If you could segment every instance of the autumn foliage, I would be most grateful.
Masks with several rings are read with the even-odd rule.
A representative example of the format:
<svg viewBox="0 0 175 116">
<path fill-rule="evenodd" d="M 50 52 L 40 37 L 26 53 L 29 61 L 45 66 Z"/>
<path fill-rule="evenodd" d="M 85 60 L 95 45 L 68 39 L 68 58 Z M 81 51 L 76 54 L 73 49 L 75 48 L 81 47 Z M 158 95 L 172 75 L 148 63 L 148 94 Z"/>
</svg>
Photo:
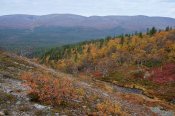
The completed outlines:
<svg viewBox="0 0 175 116">
<path fill-rule="evenodd" d="M 163 66 L 158 68 L 154 68 L 153 70 L 154 74 L 152 78 L 149 78 L 152 80 L 157 83 L 165 83 L 170 82 L 170 83 L 175 81 L 175 64 L 171 63 L 170 63 L 168 64 L 167 64 Z"/>
<path fill-rule="evenodd" d="M 62 47 L 53 49 L 48 52 L 42 57 L 41 61 L 48 65 L 60 70 L 70 73 L 82 73 L 90 75 L 97 77 L 101 76 L 102 77 L 109 76 L 110 73 L 116 72 L 118 67 L 125 66 L 134 66 L 140 68 L 146 67 L 147 68 L 157 67 L 168 62 L 175 62 L 175 30 L 157 32 L 154 27 L 148 34 L 144 34 L 143 33 L 141 37 L 140 34 L 132 35 L 128 34 L 120 36 L 99 40 L 81 43 Z"/>
<path fill-rule="evenodd" d="M 74 96 L 74 94 L 71 82 L 70 80 L 66 79 L 63 80 L 63 79 L 54 78 L 48 75 L 34 74 L 26 72 L 21 75 L 21 76 L 23 80 L 25 80 L 24 86 L 25 85 L 26 85 L 30 87 L 29 95 L 31 96 L 33 100 L 41 102 L 49 105 L 53 105 L 54 106 L 59 105 L 67 100 L 68 100 Z"/>
<path fill-rule="evenodd" d="M 145 88 L 149 90 L 147 93 L 152 94 L 161 98 L 169 99 L 174 100 L 174 95 L 172 91 L 174 90 L 175 78 L 175 29 L 167 29 L 164 31 L 159 31 L 155 28 L 153 28 L 146 33 L 134 34 L 127 34 L 118 36 L 110 37 L 104 39 L 86 42 L 78 43 L 73 45 L 69 45 L 58 48 L 53 49 L 46 53 L 40 60 L 47 65 L 60 70 L 70 73 L 75 74 L 73 73 L 80 74 L 90 76 L 94 78 L 114 83 L 128 87 L 129 86 L 137 87 L 141 88 Z M 159 87 L 165 88 L 158 91 Z"/>
<path fill-rule="evenodd" d="M 92 73 L 93 77 L 97 77 L 98 78 L 103 76 L 104 75 L 100 72 L 96 72 Z"/>
<path fill-rule="evenodd" d="M 126 116 L 130 114 L 126 114 L 128 113 L 122 111 L 122 109 L 120 105 L 116 103 L 112 103 L 110 100 L 106 100 L 106 101 L 99 103 L 96 105 L 96 109 L 98 110 L 100 114 L 104 116 L 113 115 L 119 115 Z"/>
</svg>

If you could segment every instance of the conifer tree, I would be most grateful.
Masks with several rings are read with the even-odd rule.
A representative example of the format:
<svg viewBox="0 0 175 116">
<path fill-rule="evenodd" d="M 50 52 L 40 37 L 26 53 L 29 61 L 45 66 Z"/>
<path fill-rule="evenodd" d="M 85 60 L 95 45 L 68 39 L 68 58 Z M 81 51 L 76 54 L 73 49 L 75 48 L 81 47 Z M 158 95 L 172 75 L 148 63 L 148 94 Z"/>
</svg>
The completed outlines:
<svg viewBox="0 0 175 116">
<path fill-rule="evenodd" d="M 150 31 L 149 30 L 149 34 L 150 36 L 154 35 L 157 31 L 155 27 L 152 27 Z"/>
</svg>

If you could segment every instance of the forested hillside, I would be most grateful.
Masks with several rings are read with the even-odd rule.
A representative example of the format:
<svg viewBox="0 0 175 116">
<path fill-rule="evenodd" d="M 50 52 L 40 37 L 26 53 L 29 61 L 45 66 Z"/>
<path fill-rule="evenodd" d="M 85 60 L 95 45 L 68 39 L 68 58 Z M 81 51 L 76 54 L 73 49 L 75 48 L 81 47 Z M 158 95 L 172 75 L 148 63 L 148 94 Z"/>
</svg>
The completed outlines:
<svg viewBox="0 0 175 116">
<path fill-rule="evenodd" d="M 71 44 L 88 40 L 103 38 L 106 36 L 114 36 L 119 35 L 123 33 L 134 33 L 137 31 L 142 32 L 146 32 L 147 28 L 155 27 L 159 29 L 163 29 L 167 26 L 175 27 L 175 19 L 166 17 L 159 17 L 137 16 L 89 16 L 89 17 L 71 14 L 52 14 L 48 15 L 39 16 L 31 15 L 10 15 L 0 16 L 0 48 L 17 53 L 24 56 L 39 56 L 42 48 L 43 52 L 47 48 L 51 48 L 57 46 L 61 46 L 67 44 Z"/>
<path fill-rule="evenodd" d="M 173 102 L 175 97 L 173 93 L 175 93 L 174 87 L 175 81 L 175 30 L 166 27 L 165 31 L 159 31 L 153 27 L 153 28 L 147 31 L 147 33 L 137 33 L 133 35 L 127 34 L 115 37 L 108 37 L 107 39 L 103 39 L 94 41 L 83 42 L 78 44 L 69 45 L 53 49 L 48 52 L 42 57 L 40 61 L 45 64 L 62 71 L 79 75 L 88 75 L 97 79 L 121 85 L 121 86 L 134 87 L 144 90 L 147 95 L 151 97 L 157 97 L 168 101 Z"/>
</svg>

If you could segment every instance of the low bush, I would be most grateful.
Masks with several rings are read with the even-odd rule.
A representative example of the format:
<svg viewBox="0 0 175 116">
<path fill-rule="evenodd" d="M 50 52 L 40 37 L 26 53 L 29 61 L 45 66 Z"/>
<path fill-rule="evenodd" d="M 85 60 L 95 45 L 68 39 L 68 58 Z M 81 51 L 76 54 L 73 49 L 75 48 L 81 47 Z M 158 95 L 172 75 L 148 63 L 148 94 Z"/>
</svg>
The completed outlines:
<svg viewBox="0 0 175 116">
<path fill-rule="evenodd" d="M 131 73 L 134 78 L 143 78 L 144 76 L 144 71 L 140 70 L 137 70 L 132 72 Z"/>
<path fill-rule="evenodd" d="M 152 77 L 149 79 L 152 80 L 154 82 L 162 84 L 165 83 L 174 83 L 175 81 L 175 64 L 173 63 L 168 63 L 162 66 L 157 68 L 153 68 L 152 70 L 154 73 Z"/>
<path fill-rule="evenodd" d="M 74 90 L 72 86 L 71 81 L 67 79 L 61 79 L 55 78 L 51 76 L 48 75 L 34 74 L 26 72 L 21 75 L 21 76 L 25 81 L 25 83 L 24 84 L 30 87 L 29 93 L 28 93 L 32 100 L 34 101 L 38 101 L 49 105 L 56 106 L 62 104 L 64 101 L 64 103 L 73 97 L 74 97 Z"/>
<path fill-rule="evenodd" d="M 96 105 L 96 110 L 97 108 L 98 112 L 104 115 L 120 115 L 124 116 L 128 113 L 123 112 L 121 106 L 118 104 L 110 102 L 112 101 L 107 100 L 105 101 L 100 103 Z"/>
<path fill-rule="evenodd" d="M 101 72 L 97 71 L 93 73 L 92 72 L 93 77 L 98 78 L 102 77 L 103 75 Z"/>
</svg>

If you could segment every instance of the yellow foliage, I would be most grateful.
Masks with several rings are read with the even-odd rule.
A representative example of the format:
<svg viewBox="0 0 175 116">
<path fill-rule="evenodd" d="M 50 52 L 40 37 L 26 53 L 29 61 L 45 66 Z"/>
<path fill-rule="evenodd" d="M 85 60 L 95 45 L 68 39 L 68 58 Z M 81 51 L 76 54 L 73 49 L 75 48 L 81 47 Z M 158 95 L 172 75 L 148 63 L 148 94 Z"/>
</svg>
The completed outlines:
<svg viewBox="0 0 175 116">
<path fill-rule="evenodd" d="M 111 101 L 107 100 L 103 102 L 96 105 L 96 107 L 98 111 L 103 113 L 105 115 L 122 115 L 123 116 L 127 114 L 128 113 L 123 112 L 121 106 L 120 105 L 116 103 L 112 103 Z"/>
</svg>

